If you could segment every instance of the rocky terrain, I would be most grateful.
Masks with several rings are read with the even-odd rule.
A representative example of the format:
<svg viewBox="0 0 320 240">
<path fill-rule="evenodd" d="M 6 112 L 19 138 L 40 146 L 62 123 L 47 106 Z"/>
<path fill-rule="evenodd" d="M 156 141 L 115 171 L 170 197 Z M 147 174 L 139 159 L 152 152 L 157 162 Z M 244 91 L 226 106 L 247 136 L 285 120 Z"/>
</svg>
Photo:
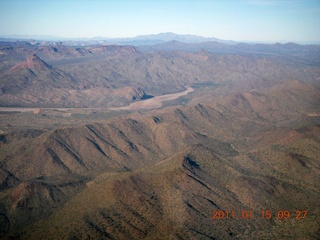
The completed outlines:
<svg viewBox="0 0 320 240">
<path fill-rule="evenodd" d="M 126 46 L 88 46 L 84 47 L 48 46 L 36 46 L 25 43 L 11 46 L 1 43 L 1 91 L 0 98 L 2 106 L 43 107 L 32 112 L 0 111 L 0 236 L 4 239 L 296 239 L 318 239 L 320 235 L 320 108 L 319 63 L 313 50 L 319 46 L 282 45 L 266 46 L 239 46 L 238 51 L 260 47 L 259 53 L 249 50 L 245 53 L 217 53 L 211 49 L 198 51 L 137 48 Z M 185 95 L 162 102 L 161 109 L 129 108 L 124 112 L 110 107 L 124 107 L 154 96 L 160 98 L 165 95 L 184 91 L 187 85 L 194 89 Z M 57 107 L 89 107 L 61 109 Z M 57 109 L 45 109 L 51 106 Z M 231 46 L 224 46 L 225 51 Z"/>
<path fill-rule="evenodd" d="M 295 44 L 255 45 L 240 44 L 236 46 L 219 43 L 219 50 L 209 48 L 216 43 L 202 43 L 200 50 L 192 52 L 175 47 L 175 43 L 166 43 L 173 48 L 169 49 L 163 46 L 156 49 L 148 50 L 131 46 L 121 46 L 113 45 L 78 47 L 56 46 L 36 46 L 22 42 L 16 46 L 9 43 L 2 42 L 0 46 L 1 60 L 0 69 L 1 85 L 0 106 L 45 107 L 117 107 L 129 105 L 131 102 L 164 94 L 180 92 L 185 90 L 185 86 L 202 85 L 219 85 L 224 84 L 228 86 L 236 82 L 237 90 L 248 90 L 256 88 L 269 86 L 285 80 L 314 81 L 318 80 L 319 74 L 319 58 L 317 54 L 319 46 L 303 46 Z M 192 48 L 193 44 L 185 44 L 187 49 Z M 230 47 L 236 49 L 231 51 Z M 242 82 L 241 87 L 238 82 Z"/>
</svg>

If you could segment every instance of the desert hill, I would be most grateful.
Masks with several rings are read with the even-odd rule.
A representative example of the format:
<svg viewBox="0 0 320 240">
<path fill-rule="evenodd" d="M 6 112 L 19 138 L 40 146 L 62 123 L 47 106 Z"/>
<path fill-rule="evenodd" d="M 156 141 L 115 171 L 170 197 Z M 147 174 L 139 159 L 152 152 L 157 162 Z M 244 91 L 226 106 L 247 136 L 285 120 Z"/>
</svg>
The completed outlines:
<svg viewBox="0 0 320 240">
<path fill-rule="evenodd" d="M 1 93 L 0 98 L 1 106 L 58 107 L 113 107 L 126 106 L 133 102 L 147 97 L 183 91 L 187 85 L 200 87 L 227 84 L 223 94 L 228 94 L 232 91 L 244 91 L 273 85 L 286 80 L 292 80 L 316 82 L 319 76 L 318 46 L 304 46 L 292 43 L 268 45 L 267 44 L 253 45 L 244 44 L 230 45 L 219 43 L 204 43 L 194 51 L 188 51 L 192 44 L 173 42 L 164 43 L 172 47 L 159 46 L 155 49 L 144 49 L 140 47 L 109 45 L 77 46 L 51 45 L 36 46 L 23 42 L 19 44 L 1 43 L 0 84 Z M 39 62 L 37 69 L 30 68 L 35 62 Z M 220 51 L 212 50 L 212 44 L 219 47 Z M 39 58 L 35 60 L 34 53 Z"/>
<path fill-rule="evenodd" d="M 205 95 L 206 102 L 200 98 L 193 98 L 194 104 L 187 107 L 174 107 L 126 116 L 103 122 L 73 127 L 66 127 L 26 135 L 15 141 L 11 140 L 1 145 L 1 190 L 3 236 L 20 236 L 26 238 L 70 238 L 81 239 L 89 237 L 107 239 L 129 238 L 134 239 L 162 239 L 169 236 L 174 239 L 231 239 L 235 237 L 241 239 L 272 239 L 280 236 L 284 239 L 295 237 L 317 239 L 319 228 L 319 154 L 319 89 L 299 82 L 289 81 L 273 87 L 220 97 Z M 277 211 L 288 210 L 295 216 L 297 210 L 308 210 L 308 219 L 277 220 Z M 235 211 L 238 219 L 212 219 L 213 210 Z M 242 219 L 241 213 L 245 210 L 252 211 L 256 218 L 249 220 Z M 273 219 L 262 219 L 261 210 L 272 210 Z"/>
<path fill-rule="evenodd" d="M 13 106 L 21 108 L 5 108 L 0 110 L 0 237 L 5 239 L 243 239 L 318 239 L 320 232 L 320 185 L 320 125 L 319 46 L 304 46 L 292 43 L 284 44 L 238 44 L 228 45 L 216 42 L 186 43 L 172 41 L 150 46 L 87 45 L 69 46 L 62 44 L 36 44 L 32 42 L 0 43 L 0 106 Z M 168 99 L 151 107 L 130 108 L 133 102 L 147 100 Z M 178 97 L 171 97 L 176 92 Z"/>
<path fill-rule="evenodd" d="M 110 102 L 119 100 L 119 105 L 122 102 L 128 102 L 146 98 L 149 96 L 140 88 L 134 88 L 122 85 L 119 89 L 111 89 L 107 86 L 102 85 L 98 85 L 85 79 L 77 79 L 71 75 L 60 69 L 52 66 L 45 62 L 38 55 L 34 54 L 23 61 L 6 70 L 2 76 L 0 85 L 1 89 L 0 102 L 2 106 L 27 106 L 54 107 L 52 106 L 72 107 L 101 106 L 110 104 Z"/>
</svg>

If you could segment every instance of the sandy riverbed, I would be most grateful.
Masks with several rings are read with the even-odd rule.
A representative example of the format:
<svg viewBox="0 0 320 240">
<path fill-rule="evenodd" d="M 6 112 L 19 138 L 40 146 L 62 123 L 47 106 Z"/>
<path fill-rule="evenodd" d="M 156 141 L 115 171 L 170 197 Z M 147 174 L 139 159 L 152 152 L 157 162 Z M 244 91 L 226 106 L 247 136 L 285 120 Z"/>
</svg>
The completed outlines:
<svg viewBox="0 0 320 240">
<path fill-rule="evenodd" d="M 182 96 L 186 95 L 191 92 L 195 90 L 194 89 L 190 87 L 187 87 L 187 89 L 185 91 L 177 93 L 172 94 L 168 94 L 154 97 L 150 99 L 144 100 L 139 101 L 131 103 L 129 106 L 123 107 L 110 108 L 108 109 L 116 111 L 123 110 L 144 110 L 160 108 L 165 100 L 166 101 L 167 101 L 176 99 Z"/>
<path fill-rule="evenodd" d="M 144 110 L 160 108 L 163 104 L 164 101 L 167 101 L 176 99 L 189 93 L 194 91 L 194 89 L 190 87 L 188 87 L 185 91 L 177 93 L 172 94 L 168 94 L 154 97 L 150 99 L 143 100 L 131 103 L 129 106 L 123 107 L 108 108 L 108 110 L 118 111 L 123 110 L 131 110 L 129 111 L 138 110 Z M 19 108 L 9 107 L 0 107 L 0 112 L 33 112 L 37 110 L 39 108 L 23 108 L 17 107 Z M 71 109 L 67 108 L 42 108 L 43 110 L 47 109 L 52 110 L 63 111 L 67 111 Z M 83 109 L 87 110 L 89 108 L 83 108 Z M 82 108 L 77 108 L 78 110 Z M 95 108 L 98 109 L 100 108 Z"/>
</svg>

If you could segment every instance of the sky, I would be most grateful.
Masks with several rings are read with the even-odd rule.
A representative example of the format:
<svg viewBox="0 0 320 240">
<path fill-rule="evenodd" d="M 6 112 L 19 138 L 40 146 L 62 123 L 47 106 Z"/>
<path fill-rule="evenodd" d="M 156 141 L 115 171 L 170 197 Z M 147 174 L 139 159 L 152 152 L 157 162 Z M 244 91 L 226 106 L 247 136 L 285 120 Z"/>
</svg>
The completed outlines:
<svg viewBox="0 0 320 240">
<path fill-rule="evenodd" d="M 155 34 L 165 32 L 171 32 L 179 34 L 191 34 L 206 37 L 214 37 L 226 40 L 245 41 L 286 42 L 320 42 L 320 0 L 103 0 L 0 0 L 0 36 L 17 35 L 46 35 L 59 37 L 74 38 L 106 37 L 113 38 L 134 37 L 140 35 Z"/>
</svg>

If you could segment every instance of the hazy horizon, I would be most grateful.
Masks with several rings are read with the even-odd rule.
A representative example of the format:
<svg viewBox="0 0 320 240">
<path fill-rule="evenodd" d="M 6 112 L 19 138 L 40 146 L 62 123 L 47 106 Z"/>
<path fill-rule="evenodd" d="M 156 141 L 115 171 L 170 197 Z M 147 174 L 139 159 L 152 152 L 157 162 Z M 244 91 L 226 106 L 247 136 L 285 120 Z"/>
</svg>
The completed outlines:
<svg viewBox="0 0 320 240">
<path fill-rule="evenodd" d="M 134 45 L 132 41 L 137 41 L 136 38 L 145 37 L 153 35 L 157 35 L 164 34 L 172 32 L 166 32 L 162 33 L 152 33 L 143 35 L 139 35 L 132 37 L 125 37 L 121 38 L 104 36 L 86 37 L 64 37 L 45 35 L 21 35 L 17 34 L 11 35 L 0 35 L 0 37 L 4 42 L 6 38 L 9 41 L 49 41 L 47 42 L 54 41 L 52 42 L 59 41 L 92 41 L 101 40 L 107 42 L 126 45 L 127 43 L 130 45 Z M 312 44 L 318 45 L 320 44 L 320 40 L 318 41 L 256 41 L 252 40 L 236 41 L 232 39 L 224 39 L 216 38 L 224 42 L 230 42 L 230 43 L 234 42 L 234 44 L 240 43 L 255 44 L 274 44 L 278 43 L 283 44 L 290 43 L 294 43 L 302 45 L 314 45 Z M 196 37 L 201 37 L 208 40 L 209 43 L 211 39 L 216 39 L 213 37 L 204 37 L 199 35 L 187 34 L 181 34 L 171 33 L 176 35 L 183 36 L 188 35 Z M 146 42 L 145 44 L 149 45 L 150 43 Z M 181 40 L 179 42 L 186 42 Z M 200 42 L 206 42 L 205 40 Z M 162 39 L 157 39 L 160 40 Z M 191 43 L 193 42 L 188 42 Z"/>
<path fill-rule="evenodd" d="M 118 1 L 82 0 L 78 1 L 72 0 L 64 1 L 10 0 L 2 0 L 0 4 L 0 21 L 5 24 L 0 24 L 0 36 L 10 36 L 14 35 L 29 36 L 46 36 L 71 39 L 78 38 L 92 38 L 96 37 L 109 38 L 129 38 L 138 36 L 170 32 L 178 34 L 187 34 L 205 37 L 247 42 L 320 42 L 320 2 L 316 0 L 303 1 L 299 0 L 251 0 L 229 1 L 211 1 L 205 0 L 195 1 L 147 1 L 143 0 L 131 1 L 122 0 Z"/>
</svg>

